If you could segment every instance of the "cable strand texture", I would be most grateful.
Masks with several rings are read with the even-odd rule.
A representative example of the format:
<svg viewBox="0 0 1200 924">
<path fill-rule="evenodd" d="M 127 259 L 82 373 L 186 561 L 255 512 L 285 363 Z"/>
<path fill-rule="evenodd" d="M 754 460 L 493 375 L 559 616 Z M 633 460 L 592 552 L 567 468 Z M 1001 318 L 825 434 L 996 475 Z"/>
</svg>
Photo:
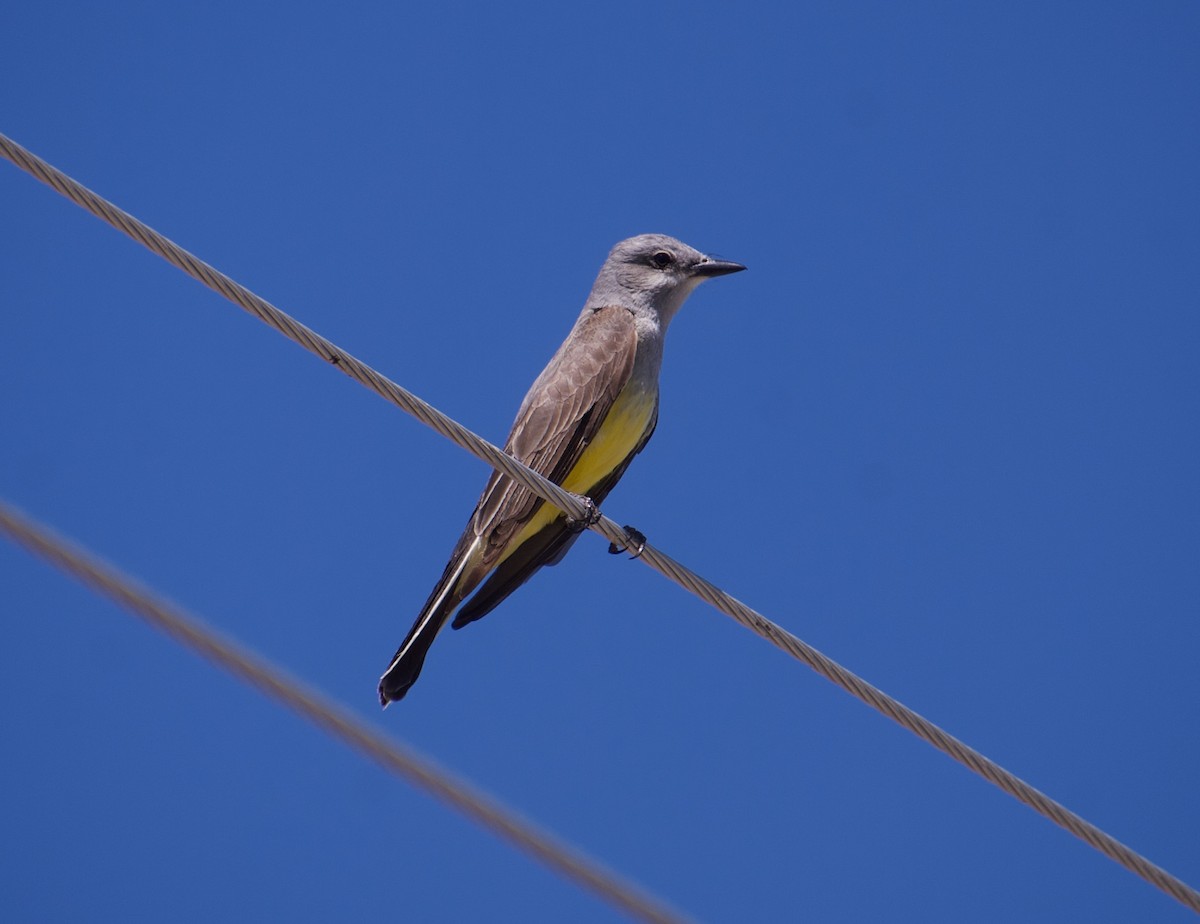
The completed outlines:
<svg viewBox="0 0 1200 924">
<path fill-rule="evenodd" d="M 213 268 L 0 134 L 0 152 L 21 168 L 244 309 L 290 339 L 342 371 L 577 520 L 586 517 L 587 507 L 581 500 L 535 472 Z M 1200 913 L 1200 893 L 1003 768 L 660 551 L 648 543 L 638 559 L 878 711 L 1187 906 Z M 590 527 L 618 546 L 638 545 L 617 523 L 602 514 Z"/>
</svg>

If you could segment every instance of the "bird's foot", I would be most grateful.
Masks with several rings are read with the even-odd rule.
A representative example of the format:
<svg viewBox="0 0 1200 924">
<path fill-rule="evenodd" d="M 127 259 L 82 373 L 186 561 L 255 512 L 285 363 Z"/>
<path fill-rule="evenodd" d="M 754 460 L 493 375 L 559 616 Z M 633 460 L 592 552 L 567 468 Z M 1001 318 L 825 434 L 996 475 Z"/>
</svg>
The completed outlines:
<svg viewBox="0 0 1200 924">
<path fill-rule="evenodd" d="M 586 507 L 585 517 L 578 519 L 568 516 L 566 520 L 566 526 L 572 532 L 579 532 L 598 523 L 602 515 L 600 511 L 590 497 L 582 495 L 575 495 Z"/>
<path fill-rule="evenodd" d="M 630 560 L 639 558 L 645 550 L 647 542 L 646 536 L 639 530 L 626 524 L 623 528 L 629 541 L 624 545 L 620 546 L 614 542 L 609 545 L 608 554 L 619 554 L 624 551 L 633 549 Z"/>
</svg>

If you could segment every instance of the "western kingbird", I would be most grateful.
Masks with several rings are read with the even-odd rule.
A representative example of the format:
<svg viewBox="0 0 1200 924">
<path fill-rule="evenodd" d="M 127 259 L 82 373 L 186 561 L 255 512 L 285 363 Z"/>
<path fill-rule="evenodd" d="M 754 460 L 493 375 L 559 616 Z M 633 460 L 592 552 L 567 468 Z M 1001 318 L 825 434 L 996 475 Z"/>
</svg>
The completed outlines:
<svg viewBox="0 0 1200 924">
<path fill-rule="evenodd" d="M 504 450 L 563 488 L 600 504 L 650 438 L 657 422 L 659 377 L 665 332 L 671 319 L 698 284 L 708 278 L 741 271 L 744 265 L 712 258 L 667 235 L 649 234 L 623 240 L 612 249 L 570 334 L 532 386 L 521 405 Z M 455 630 L 485 615 L 542 567 L 560 562 L 584 526 L 496 471 L 491 477 L 445 569 L 405 639 L 379 682 L 381 704 L 401 699 L 417 679 L 430 646 L 450 615 L 474 589 L 480 588 L 459 611 L 452 624 Z"/>
</svg>

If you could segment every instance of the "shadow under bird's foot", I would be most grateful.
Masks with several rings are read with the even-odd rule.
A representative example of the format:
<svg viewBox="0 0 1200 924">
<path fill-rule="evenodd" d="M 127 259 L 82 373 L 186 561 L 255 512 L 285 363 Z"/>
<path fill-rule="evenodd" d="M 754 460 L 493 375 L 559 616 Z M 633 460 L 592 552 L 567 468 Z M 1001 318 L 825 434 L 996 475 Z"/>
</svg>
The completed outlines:
<svg viewBox="0 0 1200 924">
<path fill-rule="evenodd" d="M 645 550 L 647 542 L 646 536 L 638 529 L 626 524 L 623 528 L 627 537 L 633 543 L 621 546 L 614 542 L 609 545 L 608 552 L 615 555 L 634 548 L 630 556 L 631 560 L 638 558 Z"/>
</svg>

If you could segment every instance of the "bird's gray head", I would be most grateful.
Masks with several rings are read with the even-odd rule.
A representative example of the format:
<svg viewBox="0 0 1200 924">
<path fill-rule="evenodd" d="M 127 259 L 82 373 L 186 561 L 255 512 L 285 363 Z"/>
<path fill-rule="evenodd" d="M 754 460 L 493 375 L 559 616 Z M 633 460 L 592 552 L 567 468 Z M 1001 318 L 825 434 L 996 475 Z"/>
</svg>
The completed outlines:
<svg viewBox="0 0 1200 924">
<path fill-rule="evenodd" d="M 613 304 L 625 305 L 637 313 L 652 312 L 664 327 L 698 284 L 708 278 L 745 270 L 744 265 L 712 258 L 670 236 L 659 234 L 644 234 L 621 241 L 613 247 L 595 282 L 585 310 L 595 310 Z"/>
</svg>

